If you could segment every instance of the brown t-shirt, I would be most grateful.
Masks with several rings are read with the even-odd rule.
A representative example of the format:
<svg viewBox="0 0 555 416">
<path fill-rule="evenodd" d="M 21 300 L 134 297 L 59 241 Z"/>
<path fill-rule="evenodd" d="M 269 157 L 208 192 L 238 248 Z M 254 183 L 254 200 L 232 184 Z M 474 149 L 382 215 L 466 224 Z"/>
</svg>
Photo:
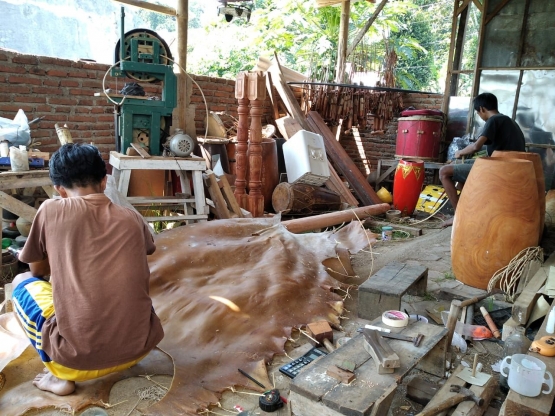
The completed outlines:
<svg viewBox="0 0 555 416">
<path fill-rule="evenodd" d="M 156 346 L 163 337 L 163 330 L 159 319 L 154 312 L 149 294 L 149 283 L 150 273 L 147 261 L 147 254 L 152 254 L 156 249 L 151 234 L 138 213 L 113 203 L 102 193 L 84 196 L 45 201 L 39 209 L 32 225 L 29 237 L 20 255 L 20 260 L 27 263 L 40 261 L 48 256 L 51 269 L 51 278 L 55 315 L 46 321 L 42 329 L 42 343 L 44 351 L 56 362 L 70 368 L 85 370 L 103 369 L 122 364 L 140 358 Z"/>
</svg>

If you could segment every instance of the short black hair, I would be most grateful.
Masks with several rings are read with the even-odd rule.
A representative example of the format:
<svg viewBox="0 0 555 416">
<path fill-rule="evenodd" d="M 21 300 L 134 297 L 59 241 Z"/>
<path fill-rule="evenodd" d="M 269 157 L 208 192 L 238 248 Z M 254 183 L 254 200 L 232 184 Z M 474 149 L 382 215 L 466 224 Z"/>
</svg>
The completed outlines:
<svg viewBox="0 0 555 416">
<path fill-rule="evenodd" d="M 103 180 L 107 173 L 106 166 L 98 149 L 94 146 L 87 144 L 72 144 L 64 144 L 60 149 L 53 154 L 49 163 L 49 171 L 50 177 L 54 185 L 62 186 L 69 189 L 76 187 L 86 187 L 90 185 L 98 184 Z"/>
<path fill-rule="evenodd" d="M 482 93 L 475 97 L 473 103 L 475 111 L 479 111 L 480 107 L 484 108 L 491 111 L 498 111 L 498 102 L 497 98 L 494 94 L 490 93 Z"/>
</svg>

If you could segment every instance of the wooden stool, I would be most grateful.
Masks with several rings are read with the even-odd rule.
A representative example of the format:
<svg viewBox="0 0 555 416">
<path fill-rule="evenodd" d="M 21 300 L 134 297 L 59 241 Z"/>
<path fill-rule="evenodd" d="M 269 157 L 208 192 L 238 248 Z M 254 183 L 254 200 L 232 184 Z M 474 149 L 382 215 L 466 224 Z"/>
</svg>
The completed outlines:
<svg viewBox="0 0 555 416">
<path fill-rule="evenodd" d="M 205 159 L 199 157 L 179 158 L 155 157 L 143 158 L 139 156 L 127 156 L 112 150 L 109 161 L 113 168 L 113 175 L 118 185 L 118 191 L 127 196 L 132 169 L 151 170 L 174 170 L 180 179 L 182 190 L 185 197 L 145 197 L 127 198 L 131 204 L 149 204 L 160 203 L 165 204 L 176 203 L 183 204 L 185 216 L 173 216 L 144 217 L 148 221 L 178 221 L 182 220 L 205 221 L 208 217 L 208 207 L 206 203 L 202 174 L 206 169 Z M 194 191 L 194 198 L 190 198 L 192 194 L 188 173 L 191 172 Z M 196 214 L 192 213 L 191 204 L 195 204 Z"/>
<path fill-rule="evenodd" d="M 401 306 L 401 298 L 406 293 L 414 295 L 422 295 L 426 292 L 428 269 L 422 266 L 409 265 L 402 263 L 393 262 L 388 264 L 358 287 L 358 317 L 365 319 L 373 319 L 378 317 L 388 310 L 399 310 Z"/>
</svg>

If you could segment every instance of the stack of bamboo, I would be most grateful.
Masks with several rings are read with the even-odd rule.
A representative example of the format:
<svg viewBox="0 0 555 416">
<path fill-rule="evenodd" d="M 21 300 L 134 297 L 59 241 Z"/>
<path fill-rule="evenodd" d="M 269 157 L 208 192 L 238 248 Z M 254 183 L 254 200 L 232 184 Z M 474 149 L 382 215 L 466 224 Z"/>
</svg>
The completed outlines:
<svg viewBox="0 0 555 416">
<path fill-rule="evenodd" d="M 341 87 L 321 85 L 307 86 L 303 95 L 303 108 L 308 108 L 321 114 L 326 122 L 337 125 L 341 119 L 348 130 L 355 125 L 362 129 L 370 127 L 374 130 L 383 130 L 387 124 L 403 107 L 402 98 L 400 92 L 377 91 L 353 87 Z"/>
</svg>

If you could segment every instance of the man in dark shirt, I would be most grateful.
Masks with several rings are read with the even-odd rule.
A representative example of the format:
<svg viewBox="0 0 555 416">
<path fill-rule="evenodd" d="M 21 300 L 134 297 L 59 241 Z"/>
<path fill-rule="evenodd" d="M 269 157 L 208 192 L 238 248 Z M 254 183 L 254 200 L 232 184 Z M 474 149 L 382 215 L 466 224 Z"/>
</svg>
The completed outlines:
<svg viewBox="0 0 555 416">
<path fill-rule="evenodd" d="M 523 133 L 517 124 L 508 116 L 499 113 L 497 97 L 490 93 L 483 93 L 474 98 L 473 102 L 475 110 L 480 118 L 486 122 L 484 127 L 477 141 L 460 150 L 455 153 L 455 158 L 458 159 L 465 156 L 470 156 L 481 149 L 486 144 L 487 154 L 490 157 L 494 150 L 517 151 L 525 152 L 525 141 Z M 464 183 L 467 179 L 475 159 L 471 159 L 464 162 L 446 165 L 441 168 L 439 173 L 440 179 L 444 187 L 445 191 L 455 211 L 459 199 L 455 185 L 455 182 Z M 453 220 L 452 218 L 443 223 L 444 227 L 452 224 Z"/>
</svg>

